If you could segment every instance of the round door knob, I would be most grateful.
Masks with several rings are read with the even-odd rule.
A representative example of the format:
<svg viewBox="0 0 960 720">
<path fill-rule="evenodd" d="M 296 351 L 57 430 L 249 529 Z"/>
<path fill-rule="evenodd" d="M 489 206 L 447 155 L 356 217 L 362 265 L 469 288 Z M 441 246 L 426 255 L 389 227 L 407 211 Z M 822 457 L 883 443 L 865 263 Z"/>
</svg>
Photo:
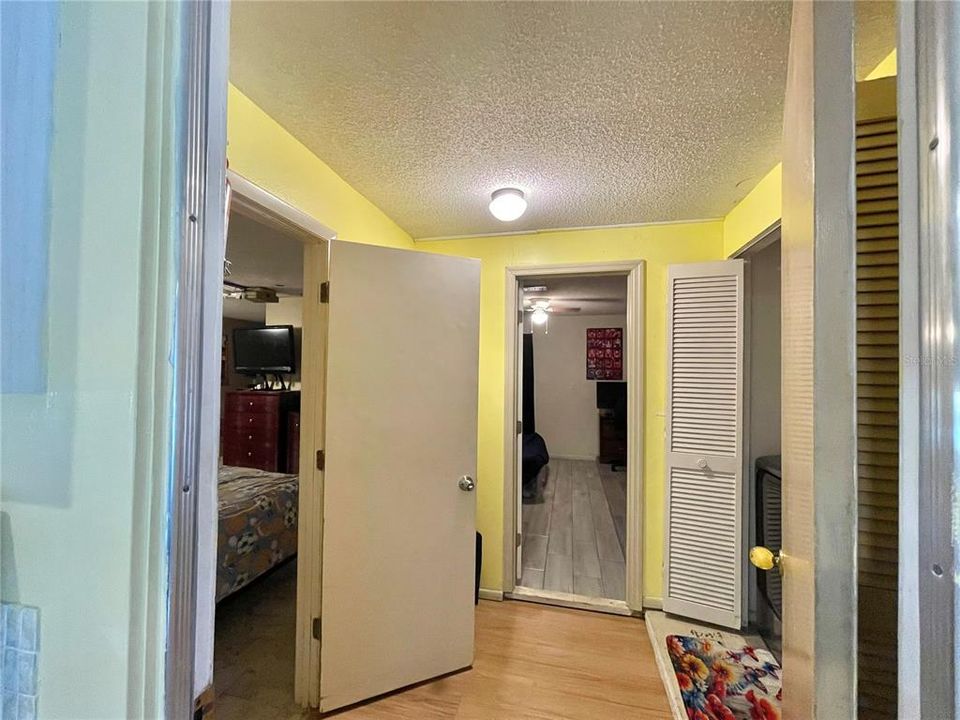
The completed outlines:
<svg viewBox="0 0 960 720">
<path fill-rule="evenodd" d="M 696 462 L 697 467 L 701 469 L 706 469 L 708 464 L 705 458 L 699 458 Z"/>
<path fill-rule="evenodd" d="M 782 573 L 781 558 L 780 550 L 774 552 L 767 548 L 762 546 L 755 546 L 749 550 L 749 559 L 752 565 L 761 570 L 768 571 L 775 568 Z"/>
<path fill-rule="evenodd" d="M 465 475 L 460 478 L 458 482 L 458 486 L 462 491 L 469 492 L 475 490 L 476 484 L 473 478 Z"/>
</svg>

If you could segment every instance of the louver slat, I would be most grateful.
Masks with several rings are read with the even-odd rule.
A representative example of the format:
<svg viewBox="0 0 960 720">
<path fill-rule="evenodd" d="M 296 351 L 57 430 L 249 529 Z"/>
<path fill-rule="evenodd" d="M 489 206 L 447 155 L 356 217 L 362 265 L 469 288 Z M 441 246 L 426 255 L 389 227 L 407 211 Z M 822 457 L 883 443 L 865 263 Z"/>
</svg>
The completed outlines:
<svg viewBox="0 0 960 720">
<path fill-rule="evenodd" d="M 667 537 L 664 603 L 665 611 L 730 627 L 740 627 L 742 616 L 742 573 L 743 547 L 741 525 L 742 440 L 743 272 L 742 260 L 690 266 L 675 266 L 670 269 L 668 327 L 667 488 Z"/>
</svg>

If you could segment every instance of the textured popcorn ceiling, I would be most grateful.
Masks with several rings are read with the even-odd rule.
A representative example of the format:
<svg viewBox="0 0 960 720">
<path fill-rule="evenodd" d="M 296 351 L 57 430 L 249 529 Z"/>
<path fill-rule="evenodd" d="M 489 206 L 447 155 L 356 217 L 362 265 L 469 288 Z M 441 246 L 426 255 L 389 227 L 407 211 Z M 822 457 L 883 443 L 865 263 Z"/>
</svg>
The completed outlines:
<svg viewBox="0 0 960 720">
<path fill-rule="evenodd" d="M 790 9 L 784 2 L 501 3 L 473 2 L 240 2 L 232 4 L 231 81 L 415 238 L 718 217 L 726 213 L 778 161 Z M 892 26 L 887 2 L 860 14 L 861 37 L 868 37 L 857 64 L 869 69 L 893 47 L 892 35 L 885 40 L 875 28 Z M 502 224 L 488 214 L 489 194 L 502 185 L 525 189 L 531 206 L 520 221 Z"/>
</svg>

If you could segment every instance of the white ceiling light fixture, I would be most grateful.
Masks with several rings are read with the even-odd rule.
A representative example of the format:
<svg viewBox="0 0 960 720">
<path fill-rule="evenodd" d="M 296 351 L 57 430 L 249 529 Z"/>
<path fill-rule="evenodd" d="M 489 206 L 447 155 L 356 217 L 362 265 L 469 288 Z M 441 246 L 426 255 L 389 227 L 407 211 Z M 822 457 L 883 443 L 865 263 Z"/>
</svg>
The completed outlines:
<svg viewBox="0 0 960 720">
<path fill-rule="evenodd" d="M 549 299 L 533 299 L 532 304 L 533 310 L 531 316 L 531 322 L 536 325 L 546 325 L 549 318 L 549 314 L 551 308 Z"/>
<path fill-rule="evenodd" d="M 510 222 L 522 217 L 527 207 L 527 203 L 523 191 L 516 188 L 501 188 L 492 193 L 489 208 L 492 215 L 497 219 L 503 222 Z"/>
</svg>

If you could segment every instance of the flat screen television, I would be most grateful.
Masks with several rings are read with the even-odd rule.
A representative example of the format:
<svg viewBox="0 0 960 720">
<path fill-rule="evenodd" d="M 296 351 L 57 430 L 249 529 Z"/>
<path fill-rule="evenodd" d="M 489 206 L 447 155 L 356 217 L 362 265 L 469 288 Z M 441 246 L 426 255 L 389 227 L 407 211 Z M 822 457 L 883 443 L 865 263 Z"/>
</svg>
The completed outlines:
<svg viewBox="0 0 960 720">
<path fill-rule="evenodd" d="M 291 374 L 295 372 L 294 330 L 292 325 L 282 325 L 251 328 L 236 328 L 233 332 L 234 365 L 237 373 L 248 375 Z"/>
<path fill-rule="evenodd" d="M 615 382 L 605 381 L 596 383 L 597 405 L 598 409 L 614 410 L 621 401 L 625 402 L 627 390 L 627 382 Z"/>
</svg>

